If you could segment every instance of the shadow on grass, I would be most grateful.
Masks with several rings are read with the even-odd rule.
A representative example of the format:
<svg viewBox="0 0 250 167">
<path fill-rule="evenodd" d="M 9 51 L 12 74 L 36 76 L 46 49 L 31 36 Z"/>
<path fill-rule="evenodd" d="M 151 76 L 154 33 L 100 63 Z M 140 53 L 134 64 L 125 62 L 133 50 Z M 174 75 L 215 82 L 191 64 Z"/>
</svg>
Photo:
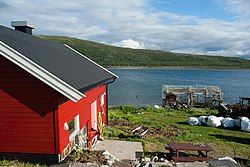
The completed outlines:
<svg viewBox="0 0 250 167">
<path fill-rule="evenodd" d="M 191 125 L 186 122 L 175 122 L 180 125 L 192 126 Z M 204 124 L 200 124 L 202 125 L 192 125 L 198 127 L 210 127 Z"/>
<path fill-rule="evenodd" d="M 176 122 L 177 124 L 184 125 L 190 125 L 186 122 Z"/>
<path fill-rule="evenodd" d="M 226 128 L 221 126 L 217 127 L 215 127 L 209 126 L 203 123 L 200 125 L 192 125 L 196 127 L 201 127 L 214 128 L 223 130 L 227 130 L 241 132 L 243 131 L 238 127 Z M 176 123 L 180 125 L 193 126 L 191 125 L 190 125 L 186 122 L 178 122 Z M 243 133 L 245 133 L 244 131 Z"/>
<path fill-rule="evenodd" d="M 239 137 L 231 136 L 224 135 L 218 134 L 211 134 L 209 135 L 226 141 L 234 142 L 244 144 L 246 144 L 250 145 L 250 139 L 248 138 Z"/>
<path fill-rule="evenodd" d="M 140 139 L 140 136 L 138 135 L 133 135 L 135 134 L 131 135 L 125 134 L 124 133 L 120 133 L 117 137 L 120 139 L 126 139 L 124 140 L 133 139 Z"/>
</svg>

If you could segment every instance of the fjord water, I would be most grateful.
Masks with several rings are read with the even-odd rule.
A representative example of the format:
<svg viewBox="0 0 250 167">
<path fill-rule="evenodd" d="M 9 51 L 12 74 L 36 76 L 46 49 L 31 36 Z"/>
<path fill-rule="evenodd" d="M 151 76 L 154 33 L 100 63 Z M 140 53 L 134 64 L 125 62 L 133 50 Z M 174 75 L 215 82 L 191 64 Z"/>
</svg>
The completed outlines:
<svg viewBox="0 0 250 167">
<path fill-rule="evenodd" d="M 178 68 L 166 68 L 158 69 L 154 68 L 136 69 L 130 69 L 113 68 L 109 69 L 120 77 L 113 83 L 109 85 L 109 105 L 112 106 L 129 104 L 134 105 L 147 105 L 161 104 L 161 93 L 162 85 L 204 85 L 219 86 L 222 90 L 224 95 L 223 98 L 225 102 L 234 103 L 238 102 L 240 97 L 250 97 L 250 70 L 220 69 L 200 69 Z"/>
</svg>

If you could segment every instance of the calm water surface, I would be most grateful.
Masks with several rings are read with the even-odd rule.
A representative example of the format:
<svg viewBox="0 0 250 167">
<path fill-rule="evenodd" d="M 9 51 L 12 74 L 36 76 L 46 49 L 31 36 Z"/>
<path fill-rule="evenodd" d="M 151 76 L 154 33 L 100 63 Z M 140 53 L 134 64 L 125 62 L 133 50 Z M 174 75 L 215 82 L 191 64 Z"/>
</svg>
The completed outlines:
<svg viewBox="0 0 250 167">
<path fill-rule="evenodd" d="M 161 91 L 162 85 L 202 85 L 206 85 L 219 86 L 222 90 L 224 94 L 224 100 L 227 102 L 234 103 L 238 102 L 240 96 L 250 96 L 250 70 L 243 70 L 201 69 L 178 69 L 174 68 L 154 69 L 150 69 L 147 68 L 143 69 L 108 69 L 118 75 L 119 77 L 115 82 L 109 85 L 109 105 L 122 105 L 126 104 L 141 105 L 145 105 L 147 104 L 152 105 L 157 104 L 161 104 Z"/>
</svg>

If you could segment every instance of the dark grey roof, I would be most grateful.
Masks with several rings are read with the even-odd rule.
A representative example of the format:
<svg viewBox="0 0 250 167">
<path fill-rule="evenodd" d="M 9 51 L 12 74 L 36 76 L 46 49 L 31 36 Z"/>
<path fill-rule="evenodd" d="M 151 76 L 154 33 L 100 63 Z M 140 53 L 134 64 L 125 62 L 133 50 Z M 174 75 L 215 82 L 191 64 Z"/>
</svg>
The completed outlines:
<svg viewBox="0 0 250 167">
<path fill-rule="evenodd" d="M 2 26 L 0 26 L 0 40 L 9 46 L 37 64 L 51 73 L 76 89 L 80 91 L 83 91 L 100 83 L 106 81 L 115 77 L 115 76 L 82 56 L 74 51 L 63 45 L 42 39 L 42 38 L 27 34 Z"/>
</svg>

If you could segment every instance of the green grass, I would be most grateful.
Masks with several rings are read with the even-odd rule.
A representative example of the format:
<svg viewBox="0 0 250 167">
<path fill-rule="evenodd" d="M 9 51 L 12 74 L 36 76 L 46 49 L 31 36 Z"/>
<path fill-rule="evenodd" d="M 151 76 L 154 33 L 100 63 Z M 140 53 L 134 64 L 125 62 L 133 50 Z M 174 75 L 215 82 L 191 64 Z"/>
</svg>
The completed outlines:
<svg viewBox="0 0 250 167">
<path fill-rule="evenodd" d="M 46 165 L 35 164 L 26 162 L 21 162 L 17 160 L 16 161 L 4 160 L 0 160 L 0 166 L 9 167 L 46 167 Z"/>
<path fill-rule="evenodd" d="M 110 126 L 106 127 L 104 134 L 106 139 L 112 139 L 134 141 L 142 142 L 145 152 L 167 152 L 164 148 L 165 144 L 172 141 L 181 142 L 188 142 L 209 144 L 213 147 L 215 151 L 209 155 L 216 157 L 227 156 L 234 156 L 233 152 L 235 151 L 237 157 L 248 159 L 250 158 L 250 133 L 243 132 L 238 129 L 227 129 L 204 126 L 191 126 L 186 123 L 188 118 L 191 116 L 208 115 L 216 114 L 217 110 L 203 109 L 184 109 L 180 110 L 166 109 L 155 109 L 151 107 L 137 108 L 133 106 L 121 106 L 117 107 L 109 108 L 109 120 Z M 45 165 L 34 164 L 17 161 L 0 160 L 0 166 L 15 167 L 45 167 Z M 144 138 L 140 138 L 130 132 L 141 124 L 150 129 Z"/>
<path fill-rule="evenodd" d="M 100 43 L 84 40 L 73 38 L 61 36 L 41 36 L 44 38 L 56 42 L 63 44 L 66 44 L 72 47 L 101 65 L 106 66 L 146 66 L 150 67 L 161 66 L 175 66 L 188 67 L 211 68 L 243 68 L 250 69 L 250 60 L 240 59 L 242 58 L 230 57 L 214 56 L 196 55 L 177 53 L 155 50 L 144 50 L 124 48 L 116 47 L 107 45 Z"/>
<path fill-rule="evenodd" d="M 139 108 L 131 106 L 122 106 L 109 109 L 109 118 L 110 126 L 107 127 L 104 134 L 109 139 L 113 139 L 135 141 L 139 141 L 143 143 L 145 153 L 146 152 L 158 152 L 165 151 L 164 147 L 169 141 L 182 142 L 205 143 L 212 146 L 215 151 L 211 155 L 216 157 L 225 156 L 234 156 L 234 149 L 237 155 L 235 156 L 250 159 L 250 134 L 239 130 L 240 129 L 227 129 L 204 126 L 191 126 L 186 123 L 188 118 L 191 116 L 208 115 L 216 114 L 218 111 L 206 109 L 187 109 L 183 110 L 163 109 L 155 109 L 151 107 Z M 141 125 L 150 128 L 145 138 L 140 138 L 130 132 L 135 128 Z"/>
</svg>

